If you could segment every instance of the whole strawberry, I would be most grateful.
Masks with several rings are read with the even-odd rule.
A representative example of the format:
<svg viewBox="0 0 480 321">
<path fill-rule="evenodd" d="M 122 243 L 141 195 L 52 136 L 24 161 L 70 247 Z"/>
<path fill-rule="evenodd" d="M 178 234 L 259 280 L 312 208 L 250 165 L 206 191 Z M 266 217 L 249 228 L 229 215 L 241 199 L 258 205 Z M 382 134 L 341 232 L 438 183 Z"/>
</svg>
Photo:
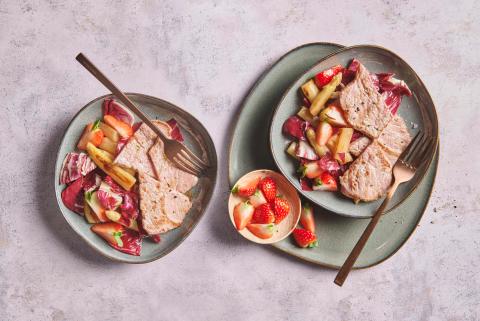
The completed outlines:
<svg viewBox="0 0 480 321">
<path fill-rule="evenodd" d="M 303 229 L 299 228 L 295 228 L 293 232 L 293 236 L 295 240 L 300 247 L 304 248 L 308 247 L 309 248 L 316 247 L 318 244 L 316 235 L 310 231 Z"/>
<path fill-rule="evenodd" d="M 252 219 L 252 223 L 261 224 L 266 224 L 273 223 L 275 220 L 275 216 L 270 204 L 266 203 L 264 203 L 257 207 L 254 212 L 253 215 Z"/>
<path fill-rule="evenodd" d="M 259 180 L 260 179 L 257 178 L 239 183 L 237 183 L 234 187 L 231 192 L 234 194 L 236 194 L 241 197 L 249 197 L 254 194 L 257 188 L 258 182 L 259 184 Z"/>
<path fill-rule="evenodd" d="M 266 177 L 259 181 L 258 187 L 262 192 L 268 202 L 272 202 L 275 199 L 276 195 L 276 190 L 277 190 L 275 181 L 270 177 Z"/>
<path fill-rule="evenodd" d="M 286 199 L 278 197 L 275 197 L 274 202 L 273 200 L 272 205 L 275 217 L 275 223 L 278 224 L 289 214 L 290 207 L 289 203 Z"/>
</svg>

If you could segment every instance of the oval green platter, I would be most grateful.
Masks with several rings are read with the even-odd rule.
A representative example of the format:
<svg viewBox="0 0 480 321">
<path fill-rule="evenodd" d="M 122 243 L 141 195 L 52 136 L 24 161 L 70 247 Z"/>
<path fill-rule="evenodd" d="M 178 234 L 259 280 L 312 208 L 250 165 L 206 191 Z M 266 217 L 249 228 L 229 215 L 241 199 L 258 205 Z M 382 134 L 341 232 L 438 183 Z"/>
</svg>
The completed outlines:
<svg viewBox="0 0 480 321">
<path fill-rule="evenodd" d="M 68 223 L 79 236 L 91 247 L 104 256 L 116 261 L 128 263 L 147 263 L 161 258 L 177 247 L 193 230 L 206 210 L 210 200 L 216 183 L 217 173 L 217 157 L 213 141 L 204 126 L 190 114 L 178 107 L 166 101 L 147 95 L 132 93 L 126 95 L 151 119 L 167 120 L 174 117 L 180 125 L 187 146 L 197 155 L 201 155 L 212 166 L 206 175 L 199 178 L 197 185 L 189 192 L 192 203 L 192 207 L 181 226 L 161 235 L 161 240 L 158 244 L 146 239 L 142 241 L 142 250 L 140 256 L 133 256 L 118 251 L 109 246 L 105 241 L 90 230 L 91 225 L 86 222 L 85 218 L 71 211 L 65 207 L 61 199 L 61 192 L 66 186 L 59 184 L 59 176 L 62 163 L 66 154 L 75 150 L 75 146 L 86 124 L 101 118 L 102 114 L 101 106 L 105 98 L 112 98 L 112 95 L 106 95 L 95 99 L 82 108 L 74 117 L 68 126 L 59 147 L 55 168 L 54 182 L 56 198 L 61 212 Z"/>
<path fill-rule="evenodd" d="M 232 188 L 238 178 L 250 171 L 261 168 L 277 170 L 270 151 L 269 142 L 269 127 L 275 108 L 289 86 L 310 68 L 323 58 L 342 48 L 341 45 L 329 43 L 312 43 L 295 48 L 283 56 L 268 70 L 259 79 L 245 99 L 232 134 L 229 156 L 229 181 Z M 366 268 L 382 262 L 397 252 L 413 233 L 423 215 L 432 191 L 438 164 L 438 147 L 436 154 L 425 175 L 412 194 L 405 199 L 401 204 L 382 217 L 373 234 L 353 268 Z M 288 238 L 274 244 L 274 247 L 288 254 L 310 262 L 335 269 L 341 266 L 365 228 L 369 220 L 339 216 L 320 207 L 315 207 L 315 217 L 319 246 L 312 249 L 300 249 Z"/>
</svg>

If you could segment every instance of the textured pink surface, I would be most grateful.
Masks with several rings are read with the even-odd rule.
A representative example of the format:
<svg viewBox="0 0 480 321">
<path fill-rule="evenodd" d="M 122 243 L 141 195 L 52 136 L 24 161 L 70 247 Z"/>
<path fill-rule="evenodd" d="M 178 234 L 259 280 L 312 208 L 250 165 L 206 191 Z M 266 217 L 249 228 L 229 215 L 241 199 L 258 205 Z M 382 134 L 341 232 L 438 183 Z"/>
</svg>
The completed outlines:
<svg viewBox="0 0 480 321">
<path fill-rule="evenodd" d="M 157 320 L 264 320 L 478 320 L 480 298 L 479 213 L 480 149 L 473 139 L 480 137 L 480 110 L 475 99 L 479 93 L 480 2 L 430 1 L 244 1 L 230 2 L 184 1 L 69 1 L 0 1 L 0 163 L 0 320 Z M 421 226 L 408 243 L 391 259 L 371 269 L 353 272 L 342 289 L 334 285 L 335 272 L 282 255 L 272 249 L 251 244 L 233 230 L 227 215 L 227 155 L 230 130 L 242 99 L 262 72 L 287 51 L 301 44 L 315 41 L 327 41 L 347 44 L 373 43 L 387 47 L 406 59 L 424 80 L 438 108 L 441 130 L 441 156 L 436 185 Z M 69 227 L 59 212 L 53 193 L 53 167 L 61 133 L 78 109 L 95 97 L 105 94 L 106 90 L 73 59 L 79 51 L 84 52 L 124 90 L 151 94 L 183 106 L 203 123 L 213 137 L 219 156 L 219 183 L 209 211 L 191 236 L 172 253 L 158 261 L 144 265 L 127 265 L 110 262 L 89 248 Z"/>
</svg>

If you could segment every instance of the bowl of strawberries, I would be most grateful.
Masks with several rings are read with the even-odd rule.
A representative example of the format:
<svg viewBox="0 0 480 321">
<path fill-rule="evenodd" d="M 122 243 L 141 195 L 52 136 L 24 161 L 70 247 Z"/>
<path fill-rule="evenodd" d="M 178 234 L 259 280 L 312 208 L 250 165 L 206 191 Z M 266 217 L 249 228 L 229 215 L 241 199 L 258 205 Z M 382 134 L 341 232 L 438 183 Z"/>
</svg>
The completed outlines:
<svg viewBox="0 0 480 321">
<path fill-rule="evenodd" d="M 238 180 L 231 191 L 228 205 L 230 218 L 233 225 L 240 234 L 251 241 L 262 244 L 269 244 L 277 242 L 285 238 L 292 233 L 299 221 L 301 212 L 301 202 L 298 194 L 296 190 L 282 174 L 269 170 L 255 170 L 244 175 Z"/>
</svg>

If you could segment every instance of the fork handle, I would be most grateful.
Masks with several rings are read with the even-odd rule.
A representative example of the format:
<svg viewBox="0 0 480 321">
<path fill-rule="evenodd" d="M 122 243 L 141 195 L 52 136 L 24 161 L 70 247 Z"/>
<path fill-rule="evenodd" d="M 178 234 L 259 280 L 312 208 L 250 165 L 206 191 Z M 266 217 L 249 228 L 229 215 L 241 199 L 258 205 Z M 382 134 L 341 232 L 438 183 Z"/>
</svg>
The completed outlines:
<svg viewBox="0 0 480 321">
<path fill-rule="evenodd" d="M 164 143 L 170 139 L 163 134 L 148 118 L 144 113 L 140 111 L 128 97 L 95 66 L 86 56 L 80 53 L 76 56 L 76 60 L 81 64 L 98 80 L 108 89 L 124 104 L 131 110 L 146 124 L 161 138 Z"/>
<path fill-rule="evenodd" d="M 399 184 L 395 182 L 389 189 L 385 198 L 385 199 L 381 205 L 377 210 L 363 233 L 348 257 L 340 269 L 334 281 L 335 284 L 342 286 L 352 268 L 363 249 L 368 240 L 375 228 L 381 216 L 388 204 L 396 190 Z"/>
</svg>

